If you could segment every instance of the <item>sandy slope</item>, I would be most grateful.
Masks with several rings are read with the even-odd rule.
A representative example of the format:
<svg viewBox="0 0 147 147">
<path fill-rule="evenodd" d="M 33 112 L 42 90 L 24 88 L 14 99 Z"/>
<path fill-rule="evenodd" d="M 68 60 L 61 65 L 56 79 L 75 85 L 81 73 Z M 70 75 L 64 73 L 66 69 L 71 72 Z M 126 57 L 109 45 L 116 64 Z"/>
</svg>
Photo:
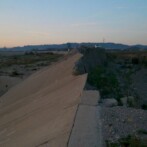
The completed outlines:
<svg viewBox="0 0 147 147">
<path fill-rule="evenodd" d="M 80 100 L 80 96 L 87 77 L 86 75 L 78 76 L 73 76 L 72 72 L 73 72 L 74 63 L 80 58 L 81 54 L 76 54 L 58 63 L 47 68 L 37 72 L 24 81 L 13 88 L 11 90 L 1 97 L 3 102 L 0 105 L 0 147 L 33 147 L 42 146 L 57 147 L 66 147 L 67 143 L 73 122 L 77 106 Z"/>
<path fill-rule="evenodd" d="M 22 81 L 24 79 L 22 79 L 18 77 L 4 76 L 0 76 L 0 96 L 1 96 L 5 93 L 11 88 L 15 85 Z M 0 101 L 1 103 L 1 98 Z"/>
</svg>

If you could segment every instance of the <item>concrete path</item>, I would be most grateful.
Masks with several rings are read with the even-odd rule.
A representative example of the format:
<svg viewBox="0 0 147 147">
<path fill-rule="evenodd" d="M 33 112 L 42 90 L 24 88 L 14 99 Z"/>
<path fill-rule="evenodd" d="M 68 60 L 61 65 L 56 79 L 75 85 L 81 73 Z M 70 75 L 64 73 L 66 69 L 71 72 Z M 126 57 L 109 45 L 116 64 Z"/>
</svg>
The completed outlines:
<svg viewBox="0 0 147 147">
<path fill-rule="evenodd" d="M 69 142 L 68 147 L 101 147 L 102 145 L 101 125 L 100 116 L 100 107 L 97 106 L 97 102 L 98 102 L 100 96 L 98 91 L 84 91 L 82 96 L 81 99 L 81 104 L 79 105 L 75 121 L 70 138 Z"/>
<path fill-rule="evenodd" d="M 84 91 L 83 92 L 81 98 L 81 103 L 79 104 L 88 105 L 94 106 L 98 105 L 98 102 L 100 98 L 100 95 L 98 91 L 96 90 L 86 90 Z"/>
</svg>

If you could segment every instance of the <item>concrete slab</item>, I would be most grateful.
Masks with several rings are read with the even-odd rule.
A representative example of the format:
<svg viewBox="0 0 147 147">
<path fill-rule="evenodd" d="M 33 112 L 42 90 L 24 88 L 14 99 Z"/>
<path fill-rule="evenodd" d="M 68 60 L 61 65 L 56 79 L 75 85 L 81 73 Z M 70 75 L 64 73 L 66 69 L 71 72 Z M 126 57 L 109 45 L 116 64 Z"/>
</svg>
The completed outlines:
<svg viewBox="0 0 147 147">
<path fill-rule="evenodd" d="M 100 147 L 102 146 L 101 129 L 101 125 L 99 111 L 99 107 L 84 105 L 80 105 L 78 109 L 77 115 L 73 129 L 71 135 L 69 142 L 68 147 Z"/>
<path fill-rule="evenodd" d="M 95 90 L 86 90 L 84 91 L 83 92 L 81 98 L 81 104 L 90 105 L 96 106 L 97 105 L 100 98 L 100 96 L 99 91 Z"/>
</svg>

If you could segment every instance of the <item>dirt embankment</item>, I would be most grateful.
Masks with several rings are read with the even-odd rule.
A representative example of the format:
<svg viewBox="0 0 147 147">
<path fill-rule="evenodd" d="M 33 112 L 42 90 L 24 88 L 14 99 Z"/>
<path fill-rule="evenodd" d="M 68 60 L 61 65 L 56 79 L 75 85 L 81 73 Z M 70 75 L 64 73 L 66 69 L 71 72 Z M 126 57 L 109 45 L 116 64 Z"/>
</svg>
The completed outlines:
<svg viewBox="0 0 147 147">
<path fill-rule="evenodd" d="M 73 75 L 73 68 L 76 61 L 82 56 L 79 54 L 74 54 L 68 58 L 42 70 L 39 71 L 32 75 L 24 81 L 8 91 L 6 94 L 1 97 L 2 101 L 0 104 L 0 146 L 11 147 L 21 146 L 22 147 L 44 146 L 57 147 L 66 147 L 67 143 L 73 122 L 78 103 L 80 102 L 80 97 L 81 93 L 86 81 L 87 75 L 83 75 L 77 76 Z"/>
<path fill-rule="evenodd" d="M 0 96 L 1 96 L 14 86 L 26 79 L 29 76 L 35 72 L 43 68 L 43 67 L 51 65 L 53 62 L 57 62 L 59 59 L 63 58 L 64 55 L 56 52 L 57 53 L 49 52 L 32 52 L 34 51 L 28 52 L 13 52 L 15 51 L 9 52 L 1 52 L 0 50 Z"/>
</svg>

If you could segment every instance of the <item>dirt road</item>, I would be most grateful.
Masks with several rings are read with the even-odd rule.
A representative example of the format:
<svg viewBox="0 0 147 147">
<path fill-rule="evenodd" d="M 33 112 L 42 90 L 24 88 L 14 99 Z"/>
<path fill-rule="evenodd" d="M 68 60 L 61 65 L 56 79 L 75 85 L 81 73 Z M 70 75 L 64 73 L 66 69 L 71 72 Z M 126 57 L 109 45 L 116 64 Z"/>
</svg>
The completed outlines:
<svg viewBox="0 0 147 147">
<path fill-rule="evenodd" d="M 3 100 L 0 104 L 0 146 L 3 147 L 62 147 L 66 146 L 73 123 L 74 118 L 77 107 L 80 101 L 80 96 L 86 81 L 87 75 L 75 76 L 73 74 L 73 69 L 75 62 L 82 56 L 79 54 L 75 54 L 68 58 L 53 65 L 49 67 L 39 71 L 32 75 L 24 81 L 13 88 L 0 98 Z"/>
</svg>

